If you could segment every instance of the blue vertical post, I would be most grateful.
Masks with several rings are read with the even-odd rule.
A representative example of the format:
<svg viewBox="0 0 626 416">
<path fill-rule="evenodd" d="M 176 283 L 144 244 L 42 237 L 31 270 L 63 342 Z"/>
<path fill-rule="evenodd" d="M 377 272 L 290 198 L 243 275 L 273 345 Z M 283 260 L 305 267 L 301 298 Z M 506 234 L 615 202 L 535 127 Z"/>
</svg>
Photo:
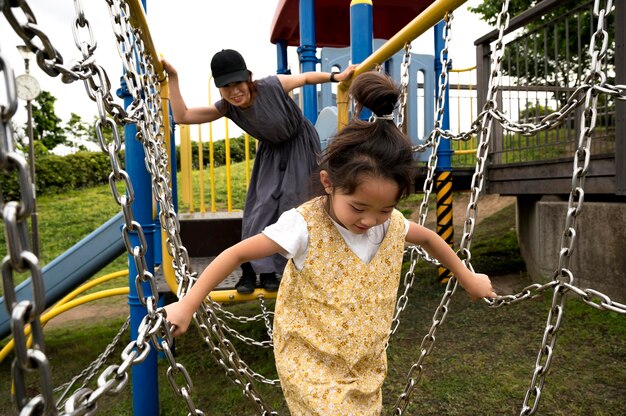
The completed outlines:
<svg viewBox="0 0 626 416">
<path fill-rule="evenodd" d="M 276 74 L 292 74 L 288 66 L 287 51 L 287 42 L 284 40 L 279 40 L 276 42 L 277 52 L 277 69 Z"/>
<path fill-rule="evenodd" d="M 147 246 L 144 253 L 148 271 L 154 274 L 154 255 L 155 251 L 154 240 L 155 228 L 152 213 L 152 205 L 151 178 L 145 166 L 145 155 L 143 147 L 140 141 L 136 139 L 137 126 L 129 123 L 125 128 L 125 164 L 134 192 L 135 198 L 132 208 L 134 219 L 142 226 Z M 138 416 L 159 416 L 157 361 L 157 354 L 156 349 L 152 347 L 149 354 L 143 362 L 133 366 L 132 372 L 133 415 Z M 147 313 L 146 309 L 139 300 L 135 284 L 135 280 L 138 271 L 133 258 L 129 253 L 129 285 L 130 291 L 128 297 L 130 316 L 131 340 L 137 340 L 139 325 Z M 127 109 L 132 102 L 132 96 L 129 92 L 123 79 L 117 95 L 124 99 L 124 104 Z M 129 236 L 133 248 L 141 244 L 137 232 L 130 232 Z M 149 284 L 143 284 L 144 296 L 150 296 L 151 292 Z M 142 0 L 143 6 L 146 10 L 146 1 Z"/>
<path fill-rule="evenodd" d="M 435 77 L 437 88 L 439 88 L 439 79 L 442 72 L 441 53 L 445 46 L 445 40 L 442 38 L 445 25 L 445 21 L 440 21 L 434 28 L 435 69 Z M 442 140 L 439 145 L 437 154 L 438 160 L 437 170 L 444 171 L 451 171 L 451 159 L 453 152 L 451 148 L 449 140 Z M 443 116 L 441 122 L 441 128 L 447 131 L 450 127 L 449 108 L 449 83 L 448 83 L 444 92 L 444 103 Z M 438 95 L 438 89 L 434 92 Z"/>
<path fill-rule="evenodd" d="M 453 249 L 454 243 L 453 202 L 452 173 L 451 159 L 454 152 L 451 150 L 450 141 L 445 139 L 440 141 L 437 154 L 438 158 L 438 164 L 436 168 L 435 181 L 437 216 L 437 232 L 444 241 Z M 434 27 L 435 65 L 435 79 L 438 81 L 443 70 L 441 59 L 441 54 L 445 46 L 445 41 L 442 37 L 445 26 L 445 22 L 441 21 Z M 447 84 L 444 93 L 444 104 L 441 122 L 441 128 L 445 130 L 449 130 L 449 84 Z M 438 269 L 438 275 L 440 283 L 444 284 L 453 276 L 449 269 L 440 266 Z M 447 62 L 447 57 L 444 53 L 443 59 Z M 436 93 L 439 93 L 438 88 Z"/>
<path fill-rule="evenodd" d="M 316 54 L 315 12 L 314 14 L 314 0 L 300 0 L 299 7 L 300 37 L 299 58 L 301 65 L 301 72 L 315 72 L 318 61 Z M 316 85 L 306 85 L 302 87 L 303 114 L 314 124 L 317 120 L 317 89 Z"/>
<path fill-rule="evenodd" d="M 350 4 L 350 30 L 351 62 L 354 64 L 359 64 L 372 54 L 373 50 L 373 5 L 371 0 L 352 0 Z M 366 120 L 370 118 L 371 111 L 363 109 L 360 114 L 361 119 Z"/>
</svg>

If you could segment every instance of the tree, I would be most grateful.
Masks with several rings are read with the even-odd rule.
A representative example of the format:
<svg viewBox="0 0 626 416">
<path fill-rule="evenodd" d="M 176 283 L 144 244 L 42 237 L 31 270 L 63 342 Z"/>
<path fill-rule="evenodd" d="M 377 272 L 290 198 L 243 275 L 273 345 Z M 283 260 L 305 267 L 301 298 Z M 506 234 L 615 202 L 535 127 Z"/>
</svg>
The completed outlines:
<svg viewBox="0 0 626 416">
<path fill-rule="evenodd" d="M 597 23 L 591 12 L 594 3 L 586 0 L 570 0 L 534 21 L 525 25 L 520 35 L 505 48 L 502 64 L 502 72 L 518 85 L 529 85 L 545 84 L 563 88 L 561 91 L 555 92 L 554 97 L 563 105 L 570 93 L 567 89 L 581 84 L 589 70 L 590 58 L 588 53 L 592 34 Z M 498 15 L 502 9 L 503 0 L 486 1 L 474 8 L 470 6 L 469 11 L 480 15 L 481 19 L 492 25 L 496 24 Z M 509 15 L 513 17 L 537 4 L 537 0 L 517 0 L 509 2 Z M 609 47 L 606 58 L 609 68 L 603 68 L 610 79 L 612 75 L 614 47 Z M 609 14 L 606 26 L 609 33 L 609 39 L 613 39 L 614 31 L 613 14 Z"/>
<path fill-rule="evenodd" d="M 32 108 L 33 120 L 33 132 L 34 140 L 39 141 L 44 145 L 46 149 L 50 150 L 58 145 L 66 142 L 66 137 L 65 132 L 61 125 L 62 120 L 55 114 L 54 105 L 56 98 L 47 91 L 42 91 L 40 95 L 36 98 Z"/>
<path fill-rule="evenodd" d="M 71 113 L 70 118 L 66 125 L 64 129 L 68 136 L 72 137 L 78 141 L 93 141 L 92 134 L 93 128 L 86 123 L 82 121 L 81 117 L 75 113 Z"/>
</svg>

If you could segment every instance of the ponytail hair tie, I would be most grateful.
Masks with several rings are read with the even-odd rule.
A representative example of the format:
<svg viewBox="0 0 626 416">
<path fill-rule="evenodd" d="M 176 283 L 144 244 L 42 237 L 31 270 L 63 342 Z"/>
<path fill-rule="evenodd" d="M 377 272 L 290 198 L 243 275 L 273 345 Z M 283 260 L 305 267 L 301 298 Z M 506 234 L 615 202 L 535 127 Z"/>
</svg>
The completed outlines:
<svg viewBox="0 0 626 416">
<path fill-rule="evenodd" d="M 373 114 L 373 121 L 379 120 L 388 120 L 393 121 L 394 119 L 393 113 L 389 113 L 391 114 L 381 115 L 383 116 L 378 116 L 375 114 Z"/>
</svg>

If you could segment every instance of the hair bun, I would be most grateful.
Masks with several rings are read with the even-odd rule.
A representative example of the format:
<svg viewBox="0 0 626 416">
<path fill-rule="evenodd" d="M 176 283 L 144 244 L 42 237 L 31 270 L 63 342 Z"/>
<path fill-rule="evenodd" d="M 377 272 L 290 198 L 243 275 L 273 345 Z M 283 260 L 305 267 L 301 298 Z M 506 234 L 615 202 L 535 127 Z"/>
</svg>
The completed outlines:
<svg viewBox="0 0 626 416">
<path fill-rule="evenodd" d="M 357 76 L 353 81 L 350 87 L 349 93 L 356 101 L 361 106 L 370 109 L 378 118 L 382 118 L 393 113 L 400 96 L 400 89 L 388 75 L 379 73 L 374 71 L 370 71 Z"/>
</svg>

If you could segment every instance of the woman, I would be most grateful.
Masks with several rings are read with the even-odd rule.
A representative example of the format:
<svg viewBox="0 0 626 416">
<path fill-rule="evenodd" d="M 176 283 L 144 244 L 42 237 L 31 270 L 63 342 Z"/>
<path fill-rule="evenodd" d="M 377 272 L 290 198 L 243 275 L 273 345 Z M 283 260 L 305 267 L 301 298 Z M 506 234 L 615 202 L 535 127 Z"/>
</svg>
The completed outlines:
<svg viewBox="0 0 626 416">
<path fill-rule="evenodd" d="M 212 56 L 211 69 L 215 84 L 219 88 L 222 99 L 207 107 L 187 108 L 180 92 L 177 70 L 168 62 L 163 60 L 163 66 L 169 77 L 170 99 L 174 121 L 180 124 L 196 124 L 214 121 L 222 117 L 228 118 L 259 142 L 244 208 L 242 224 L 242 239 L 258 234 L 267 226 L 275 222 L 282 213 L 308 200 L 311 194 L 310 181 L 317 168 L 320 149 L 319 137 L 314 127 L 290 97 L 289 92 L 306 84 L 346 81 L 351 77 L 357 65 L 351 65 L 340 73 L 307 72 L 302 74 L 270 76 L 254 81 L 242 55 L 231 49 L 225 49 Z M 261 286 L 270 291 L 277 291 L 279 284 L 276 274 L 282 274 L 287 260 L 279 254 L 242 264 L 242 277 L 235 287 L 240 294 L 253 293 L 256 282 L 256 272 L 260 275 Z"/>
</svg>

